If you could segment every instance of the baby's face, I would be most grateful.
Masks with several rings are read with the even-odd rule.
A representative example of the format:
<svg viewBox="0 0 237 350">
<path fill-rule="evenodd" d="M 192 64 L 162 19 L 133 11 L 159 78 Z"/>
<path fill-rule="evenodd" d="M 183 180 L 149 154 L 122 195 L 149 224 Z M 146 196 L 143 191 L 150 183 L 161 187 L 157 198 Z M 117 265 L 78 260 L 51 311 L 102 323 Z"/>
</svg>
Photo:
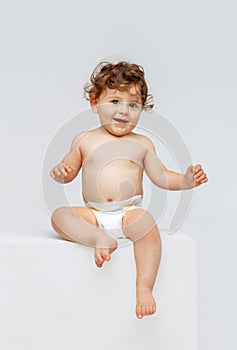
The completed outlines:
<svg viewBox="0 0 237 350">
<path fill-rule="evenodd" d="M 101 95 L 97 100 L 91 103 L 92 108 L 93 112 L 99 115 L 100 121 L 102 126 L 106 130 L 111 134 L 117 136 L 123 136 L 128 134 L 134 129 L 137 124 L 139 120 L 142 109 L 142 105 L 141 98 L 137 91 L 136 86 L 131 86 L 129 91 L 126 90 L 124 91 L 115 90 L 106 88 Z"/>
</svg>

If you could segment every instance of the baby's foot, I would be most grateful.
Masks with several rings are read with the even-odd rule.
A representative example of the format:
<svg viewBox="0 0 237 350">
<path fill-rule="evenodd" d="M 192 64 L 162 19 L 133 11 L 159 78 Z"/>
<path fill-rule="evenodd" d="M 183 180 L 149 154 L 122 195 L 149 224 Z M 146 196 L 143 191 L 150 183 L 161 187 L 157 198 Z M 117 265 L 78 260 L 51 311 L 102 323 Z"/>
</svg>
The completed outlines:
<svg viewBox="0 0 237 350">
<path fill-rule="evenodd" d="M 148 316 L 154 314 L 156 311 L 156 303 L 152 295 L 152 291 L 148 288 L 137 288 L 137 297 L 136 314 L 139 319 L 142 319 L 144 315 L 145 316 Z"/>
<path fill-rule="evenodd" d="M 109 261 L 111 258 L 111 253 L 117 249 L 117 241 L 112 238 L 108 237 L 106 237 L 107 241 L 105 244 L 105 241 L 101 242 L 97 241 L 96 246 L 94 252 L 95 264 L 96 262 L 97 267 L 101 268 L 103 264 L 105 261 Z"/>
<path fill-rule="evenodd" d="M 111 253 L 118 248 L 116 247 L 112 248 L 95 248 L 94 254 L 95 262 L 97 266 L 97 267 L 101 268 L 104 262 L 107 261 L 111 260 Z"/>
</svg>

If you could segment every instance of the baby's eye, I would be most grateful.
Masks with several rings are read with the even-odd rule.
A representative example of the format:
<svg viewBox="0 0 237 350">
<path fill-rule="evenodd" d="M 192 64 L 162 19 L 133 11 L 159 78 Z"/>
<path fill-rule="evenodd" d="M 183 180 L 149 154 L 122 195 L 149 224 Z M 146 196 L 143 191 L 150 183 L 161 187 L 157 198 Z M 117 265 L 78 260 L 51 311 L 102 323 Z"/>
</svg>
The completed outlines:
<svg viewBox="0 0 237 350">
<path fill-rule="evenodd" d="M 129 106 L 131 108 L 137 108 L 139 106 L 135 103 L 130 103 Z"/>
<path fill-rule="evenodd" d="M 113 105 L 114 103 L 115 105 L 119 104 L 119 101 L 117 100 L 113 100 L 111 101 Z"/>
</svg>

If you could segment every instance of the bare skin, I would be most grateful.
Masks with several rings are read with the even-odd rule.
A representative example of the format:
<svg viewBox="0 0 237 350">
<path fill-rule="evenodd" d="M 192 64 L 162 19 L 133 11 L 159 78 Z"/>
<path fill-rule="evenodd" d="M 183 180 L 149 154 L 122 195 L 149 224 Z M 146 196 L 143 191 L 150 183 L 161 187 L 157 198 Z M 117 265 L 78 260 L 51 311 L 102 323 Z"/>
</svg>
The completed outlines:
<svg viewBox="0 0 237 350">
<path fill-rule="evenodd" d="M 99 229 L 97 221 L 95 215 L 91 209 L 83 207 L 74 207 L 70 208 L 62 207 L 55 210 L 52 216 L 51 221 L 53 227 L 56 232 L 63 238 L 70 241 L 84 244 L 86 245 L 95 247 L 94 252 L 95 263 L 98 267 L 102 267 L 103 263 L 110 260 L 112 252 L 117 249 L 117 241 L 103 232 L 103 230 Z"/>
<path fill-rule="evenodd" d="M 134 242 L 134 253 L 137 273 L 136 284 L 137 295 L 136 314 L 139 318 L 153 314 L 156 310 L 156 304 L 152 292 L 157 273 L 161 255 L 161 243 L 158 229 L 151 215 L 142 209 L 138 208 L 126 213 L 123 219 L 123 229 L 126 236 Z M 94 246 L 94 256 L 97 267 L 101 268 L 104 263 L 111 260 L 111 255 L 117 248 L 117 241 L 108 236 L 102 232 L 97 232 L 98 226 L 95 215 L 91 209 L 82 207 L 76 207 L 72 208 L 60 208 L 55 211 L 52 217 L 52 225 L 55 230 L 63 238 L 70 241 Z M 86 228 L 88 231 L 84 238 L 81 232 Z M 64 226 L 62 231 L 62 225 L 60 221 L 64 221 Z M 77 230 L 73 229 L 77 226 Z"/>
<path fill-rule="evenodd" d="M 123 228 L 125 235 L 133 241 L 134 253 L 137 274 L 136 279 L 136 316 L 140 319 L 144 316 L 148 316 L 154 314 L 156 310 L 156 303 L 152 293 L 161 257 L 161 243 L 159 231 L 155 222 L 151 215 L 143 209 L 137 208 L 127 213 L 124 218 L 123 223 Z"/>
<path fill-rule="evenodd" d="M 118 91 L 106 89 L 98 99 L 91 102 L 92 111 L 99 116 L 101 124 L 100 128 L 81 133 L 75 138 L 68 153 L 61 162 L 52 169 L 50 173 L 53 179 L 62 183 L 67 183 L 73 180 L 82 168 L 82 191 L 85 202 L 108 203 L 119 201 L 143 194 L 142 181 L 144 170 L 155 185 L 168 190 L 179 190 L 190 189 L 208 181 L 201 165 L 190 166 L 184 175 L 167 169 L 157 156 L 151 140 L 145 136 L 131 132 L 137 124 L 142 110 L 140 97 L 133 85 L 129 91 Z M 134 253 L 137 273 L 136 284 L 136 294 L 137 298 L 136 313 L 138 318 L 154 314 L 156 310 L 156 305 L 152 292 L 160 262 L 161 252 L 161 245 L 159 232 L 155 222 L 151 215 L 143 209 L 137 208 L 126 213 L 123 219 L 123 229 L 125 236 L 133 241 Z M 54 210 L 52 217 L 52 226 L 59 235 L 65 239 L 94 247 L 94 257 L 97 267 L 101 268 L 104 263 L 111 260 L 111 255 L 117 248 L 117 241 L 108 235 L 99 227 L 94 213 L 90 208 L 80 207 L 69 208 L 65 207 Z"/>
</svg>

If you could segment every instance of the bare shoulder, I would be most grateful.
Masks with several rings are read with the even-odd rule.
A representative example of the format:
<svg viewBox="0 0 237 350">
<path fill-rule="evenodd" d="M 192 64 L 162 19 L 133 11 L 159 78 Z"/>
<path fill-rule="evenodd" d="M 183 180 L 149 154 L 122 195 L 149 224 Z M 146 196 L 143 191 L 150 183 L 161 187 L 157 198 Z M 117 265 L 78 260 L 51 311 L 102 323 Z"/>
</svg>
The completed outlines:
<svg viewBox="0 0 237 350">
<path fill-rule="evenodd" d="M 79 132 L 73 139 L 71 145 L 71 147 L 73 147 L 77 144 L 79 144 L 85 135 L 86 135 L 87 131 L 82 131 L 84 132 Z"/>
<path fill-rule="evenodd" d="M 77 146 L 75 145 L 79 146 L 85 141 L 87 141 L 92 138 L 96 131 L 96 129 L 94 130 L 88 130 L 80 132 L 74 137 L 72 141 L 71 146 L 72 147 Z"/>
<path fill-rule="evenodd" d="M 155 149 L 154 145 L 152 141 L 149 137 L 146 136 L 141 134 L 133 133 L 133 137 L 139 142 L 143 144 L 146 148 L 151 150 L 154 151 L 155 151 Z"/>
</svg>

